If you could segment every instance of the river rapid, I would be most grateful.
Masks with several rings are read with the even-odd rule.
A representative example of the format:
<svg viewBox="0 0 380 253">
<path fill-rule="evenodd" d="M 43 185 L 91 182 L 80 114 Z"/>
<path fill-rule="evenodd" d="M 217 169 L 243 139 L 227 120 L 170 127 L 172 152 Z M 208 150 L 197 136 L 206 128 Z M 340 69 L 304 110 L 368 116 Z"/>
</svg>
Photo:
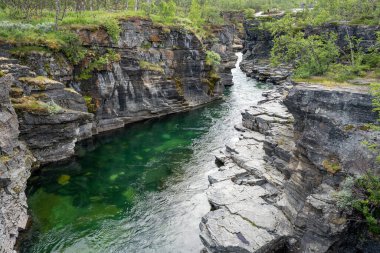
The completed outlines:
<svg viewBox="0 0 380 253">
<path fill-rule="evenodd" d="M 228 143 L 238 138 L 238 133 L 233 126 L 241 122 L 240 112 L 259 101 L 263 90 L 271 88 L 247 77 L 238 67 L 242 57 L 240 53 L 236 68 L 232 70 L 234 85 L 226 89 L 224 99 L 192 111 L 134 124 L 123 129 L 79 144 L 77 148 L 76 157 L 69 163 L 42 168 L 30 178 L 27 192 L 29 208 L 32 219 L 32 226 L 23 236 L 20 243 L 20 252 L 68 252 L 72 253 L 101 252 L 199 252 L 203 247 L 199 237 L 199 224 L 202 216 L 211 210 L 205 193 L 208 187 L 207 175 L 217 170 L 213 157 Z"/>
</svg>

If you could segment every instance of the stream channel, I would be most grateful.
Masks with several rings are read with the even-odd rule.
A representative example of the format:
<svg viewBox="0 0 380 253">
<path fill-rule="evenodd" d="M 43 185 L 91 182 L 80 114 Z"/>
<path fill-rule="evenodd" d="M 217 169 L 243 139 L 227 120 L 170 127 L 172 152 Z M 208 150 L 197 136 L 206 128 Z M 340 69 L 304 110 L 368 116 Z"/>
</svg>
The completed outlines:
<svg viewBox="0 0 380 253">
<path fill-rule="evenodd" d="M 160 253 L 199 252 L 203 247 L 199 237 L 199 225 L 202 216 L 211 209 L 205 193 L 208 187 L 207 175 L 217 170 L 213 157 L 228 143 L 238 138 L 238 132 L 234 129 L 234 125 L 241 123 L 241 112 L 261 99 L 262 92 L 270 87 L 247 77 L 238 67 L 243 55 L 239 53 L 236 68 L 232 70 L 234 86 L 227 88 L 223 99 L 191 111 L 130 125 L 123 129 L 106 135 L 98 136 L 88 141 L 78 144 L 76 155 L 69 163 L 44 167 L 30 178 L 27 192 L 29 209 L 32 219 L 32 227 L 24 234 L 20 244 L 20 252 L 32 252 L 36 253 L 55 252 L 85 253 L 94 252 L 156 252 Z"/>
</svg>

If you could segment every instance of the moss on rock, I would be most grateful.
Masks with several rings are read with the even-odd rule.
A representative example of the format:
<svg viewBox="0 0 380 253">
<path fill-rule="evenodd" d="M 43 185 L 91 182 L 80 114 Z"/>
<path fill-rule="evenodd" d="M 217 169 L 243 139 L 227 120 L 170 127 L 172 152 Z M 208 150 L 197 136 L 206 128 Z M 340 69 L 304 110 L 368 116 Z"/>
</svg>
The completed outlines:
<svg viewBox="0 0 380 253">
<path fill-rule="evenodd" d="M 53 85 L 57 85 L 61 84 L 60 82 L 56 81 L 44 76 L 38 76 L 36 77 L 23 77 L 19 78 L 19 81 L 33 87 L 37 87 L 42 90 L 46 90 L 49 86 Z"/>
<path fill-rule="evenodd" d="M 158 72 L 162 74 L 164 73 L 164 69 L 158 64 L 151 63 L 146 61 L 140 60 L 139 63 L 140 68 L 143 70 L 151 71 L 156 72 Z"/>
<path fill-rule="evenodd" d="M 11 99 L 13 106 L 18 113 L 26 112 L 34 114 L 53 114 L 61 112 L 63 109 L 58 105 L 53 102 L 49 103 L 46 103 L 42 101 L 37 100 L 35 97 L 31 96 L 25 96 L 21 98 L 15 98 Z"/>
</svg>

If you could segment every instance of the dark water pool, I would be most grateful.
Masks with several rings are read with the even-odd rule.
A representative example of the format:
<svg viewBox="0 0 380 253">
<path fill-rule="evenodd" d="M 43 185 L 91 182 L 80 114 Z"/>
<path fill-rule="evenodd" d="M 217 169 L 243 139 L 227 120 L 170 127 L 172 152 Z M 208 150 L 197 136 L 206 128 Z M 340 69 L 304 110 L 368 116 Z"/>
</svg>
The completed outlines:
<svg viewBox="0 0 380 253">
<path fill-rule="evenodd" d="M 237 134 L 232 127 L 241 121 L 240 111 L 260 100 L 262 91 L 268 87 L 246 77 L 238 67 L 233 70 L 234 86 L 226 90 L 225 99 L 196 110 L 155 120 L 135 124 L 106 136 L 101 136 L 80 145 L 77 150 L 77 158 L 68 164 L 51 166 L 44 168 L 30 179 L 27 195 L 33 225 L 21 243 L 21 252 L 68 252 L 73 253 L 104 252 L 198 252 L 202 249 L 198 225 L 202 216 L 206 214 L 210 209 L 205 193 L 208 186 L 207 175 L 216 170 L 213 154 L 217 153 L 225 144 L 237 138 Z"/>
</svg>

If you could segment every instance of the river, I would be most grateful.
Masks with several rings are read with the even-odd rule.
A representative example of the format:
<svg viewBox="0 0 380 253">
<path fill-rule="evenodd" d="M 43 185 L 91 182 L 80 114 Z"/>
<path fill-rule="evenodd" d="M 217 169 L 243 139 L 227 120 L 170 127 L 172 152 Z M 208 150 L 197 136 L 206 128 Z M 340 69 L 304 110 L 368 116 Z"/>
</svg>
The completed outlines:
<svg viewBox="0 0 380 253">
<path fill-rule="evenodd" d="M 102 252 L 176 252 L 198 252 L 203 248 L 199 236 L 199 224 L 201 219 L 210 209 L 205 192 L 208 187 L 207 175 L 215 171 L 214 156 L 229 142 L 238 138 L 238 134 L 234 129 L 234 125 L 241 122 L 241 111 L 260 100 L 262 91 L 269 88 L 245 76 L 238 66 L 242 56 L 238 54 L 239 58 L 236 68 L 232 70 L 234 86 L 226 89 L 224 99 L 192 111 L 134 124 L 108 135 L 100 136 L 78 145 L 77 155 L 69 164 L 53 165 L 43 168 L 30 178 L 27 191 L 29 208 L 32 219 L 32 225 L 28 232 L 24 234 L 20 244 L 20 252 L 68 252 L 73 253 Z"/>
</svg>

